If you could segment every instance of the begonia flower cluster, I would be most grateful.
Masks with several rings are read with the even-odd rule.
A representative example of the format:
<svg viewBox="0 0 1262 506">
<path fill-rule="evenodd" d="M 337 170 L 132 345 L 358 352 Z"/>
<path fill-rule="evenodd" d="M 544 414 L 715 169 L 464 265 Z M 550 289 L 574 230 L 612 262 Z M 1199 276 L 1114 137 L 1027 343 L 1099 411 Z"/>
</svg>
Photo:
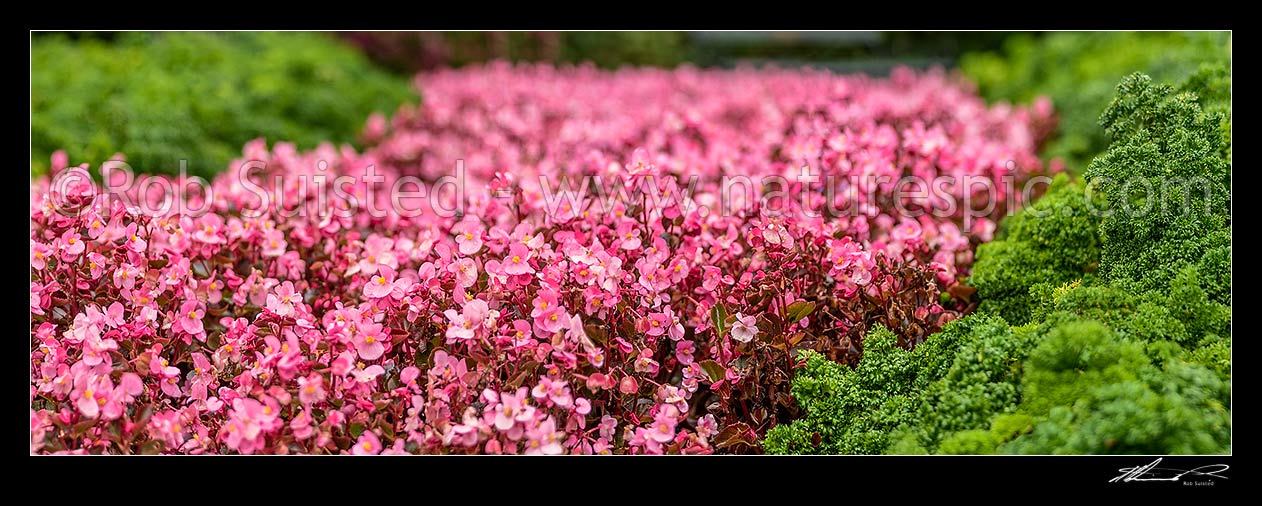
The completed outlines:
<svg viewBox="0 0 1262 506">
<path fill-rule="evenodd" d="M 177 197 L 183 205 L 155 214 L 142 209 L 170 198 L 142 188 L 104 199 L 100 180 L 57 185 L 58 174 L 84 170 L 54 156 L 52 176 L 31 183 L 31 451 L 40 453 L 319 454 L 471 453 L 502 454 L 630 454 L 755 452 L 765 431 L 798 415 L 789 391 L 797 350 L 814 349 L 844 363 L 860 359 L 865 330 L 882 323 L 910 347 L 971 308 L 956 287 L 968 274 L 976 244 L 990 240 L 1005 209 L 1025 197 L 1001 183 L 1047 173 L 1035 154 L 1052 118 L 1049 107 L 987 106 L 967 85 L 939 72 L 896 71 L 887 79 L 803 70 L 621 70 L 492 64 L 418 75 L 423 104 L 367 120 L 364 151 L 326 145 L 304 152 L 285 142 L 252 142 L 206 192 Z M 955 178 L 919 194 L 902 191 L 896 181 Z M 404 177 L 430 185 L 428 197 L 390 191 Z M 965 177 L 994 183 L 984 196 Z M 248 174 L 236 168 L 259 161 Z"/>
</svg>

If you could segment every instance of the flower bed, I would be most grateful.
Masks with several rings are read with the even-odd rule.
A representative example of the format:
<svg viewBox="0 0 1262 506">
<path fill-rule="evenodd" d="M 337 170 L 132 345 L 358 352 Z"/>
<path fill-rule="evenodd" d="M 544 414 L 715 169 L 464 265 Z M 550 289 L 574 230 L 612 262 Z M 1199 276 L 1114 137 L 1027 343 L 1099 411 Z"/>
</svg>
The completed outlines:
<svg viewBox="0 0 1262 506">
<path fill-rule="evenodd" d="M 858 361 L 866 331 L 879 325 L 892 330 L 897 344 L 909 348 L 971 308 L 968 290 L 957 283 L 969 274 L 974 246 L 991 238 L 998 218 L 1024 198 L 1015 188 L 1043 170 L 1035 154 L 1051 110 L 987 106 L 967 88 L 940 74 L 897 71 L 888 81 L 801 71 L 594 70 L 494 65 L 419 76 L 425 105 L 368 121 L 366 152 L 326 145 L 309 152 L 252 141 L 241 159 L 265 162 L 243 179 L 232 169 L 213 180 L 213 196 L 183 196 L 178 203 L 210 212 L 139 212 L 162 201 L 150 190 L 89 206 L 102 189 L 54 158 L 55 177 L 32 185 L 32 452 L 185 453 L 677 453 L 756 452 L 767 429 L 801 414 L 789 394 L 797 351 L 810 349 L 844 364 Z M 906 176 L 944 183 L 925 195 L 908 195 L 896 180 Z M 434 187 L 427 199 L 386 192 L 401 181 Z M 351 175 L 328 196 L 303 185 Z M 802 165 L 829 186 L 801 181 Z M 968 179 L 993 183 L 981 197 Z"/>
</svg>

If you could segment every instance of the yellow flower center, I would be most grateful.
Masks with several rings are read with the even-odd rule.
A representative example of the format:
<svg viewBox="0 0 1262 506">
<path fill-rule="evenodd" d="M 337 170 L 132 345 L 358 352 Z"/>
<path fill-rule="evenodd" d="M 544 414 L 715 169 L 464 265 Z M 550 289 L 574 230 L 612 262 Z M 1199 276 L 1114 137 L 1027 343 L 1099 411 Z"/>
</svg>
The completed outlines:
<svg viewBox="0 0 1262 506">
<path fill-rule="evenodd" d="M 86 390 L 82 396 L 86 399 L 92 399 L 94 394 L 95 393 L 91 390 Z"/>
<path fill-rule="evenodd" d="M 190 311 L 188 315 L 188 318 L 191 319 L 195 319 L 197 316 L 195 311 Z"/>
<path fill-rule="evenodd" d="M 370 451 L 372 450 L 372 446 L 371 442 L 367 441 L 366 441 L 362 444 L 362 448 L 366 451 Z"/>
<path fill-rule="evenodd" d="M 521 257 L 516 255 L 512 257 L 512 262 L 515 263 L 520 263 L 521 261 Z"/>
<path fill-rule="evenodd" d="M 375 337 L 370 335 L 365 338 L 365 342 L 368 344 L 372 344 L 376 341 Z"/>
</svg>

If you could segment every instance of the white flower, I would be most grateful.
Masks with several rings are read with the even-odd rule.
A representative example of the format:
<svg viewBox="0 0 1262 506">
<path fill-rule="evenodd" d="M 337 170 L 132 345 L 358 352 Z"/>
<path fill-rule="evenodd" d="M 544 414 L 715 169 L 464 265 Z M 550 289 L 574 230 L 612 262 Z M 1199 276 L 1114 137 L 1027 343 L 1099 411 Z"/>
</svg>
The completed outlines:
<svg viewBox="0 0 1262 506">
<path fill-rule="evenodd" d="M 756 324 L 756 318 L 752 316 L 745 316 L 740 313 L 735 314 L 736 320 L 733 324 L 731 332 L 732 338 L 740 342 L 749 342 L 754 338 L 758 331 Z"/>
</svg>

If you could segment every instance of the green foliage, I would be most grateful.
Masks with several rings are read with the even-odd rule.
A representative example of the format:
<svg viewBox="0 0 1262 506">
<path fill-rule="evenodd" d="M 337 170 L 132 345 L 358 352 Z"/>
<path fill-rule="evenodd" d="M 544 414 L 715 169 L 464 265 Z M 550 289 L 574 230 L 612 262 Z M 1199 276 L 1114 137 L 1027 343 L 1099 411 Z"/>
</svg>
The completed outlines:
<svg viewBox="0 0 1262 506">
<path fill-rule="evenodd" d="M 938 453 L 959 455 L 966 454 L 996 454 L 1000 445 L 1022 434 L 1027 433 L 1033 430 L 1034 418 L 1028 415 L 1017 413 L 997 415 L 989 429 L 976 429 L 957 432 L 945 438 L 938 447 Z"/>
<path fill-rule="evenodd" d="M 1114 141 L 1107 152 L 1093 161 L 1085 176 L 1107 202 L 1111 212 L 1101 218 L 1100 230 L 1103 240 L 1101 271 L 1111 281 L 1119 281 L 1138 292 L 1164 287 L 1185 264 L 1198 263 L 1211 254 L 1215 257 L 1206 272 L 1217 281 L 1222 279 L 1223 258 L 1230 246 L 1230 180 L 1229 139 L 1223 134 L 1224 114 L 1219 110 L 1205 112 L 1193 91 L 1176 92 L 1173 87 L 1154 83 L 1150 77 L 1134 73 L 1118 85 L 1118 95 L 1101 117 L 1101 122 Z M 1211 288 L 1219 302 L 1227 302 L 1220 287 Z"/>
<path fill-rule="evenodd" d="M 896 335 L 883 327 L 876 327 L 864 338 L 864 357 L 855 369 L 838 364 L 815 352 L 805 352 L 806 366 L 796 373 L 791 392 L 795 399 L 808 412 L 807 417 L 787 425 L 779 425 L 769 431 L 763 444 L 766 452 L 776 454 L 879 454 L 887 443 L 888 433 L 901 421 L 908 408 L 907 394 L 916 382 L 916 361 L 911 357 L 912 353 L 896 346 Z M 821 443 L 816 446 L 812 441 L 814 434 L 819 434 Z"/>
<path fill-rule="evenodd" d="M 896 440 L 899 453 L 917 453 L 916 449 L 935 442 L 939 432 L 983 426 L 993 414 L 1015 406 L 1019 398 L 1010 376 L 1020 370 L 1021 350 L 1029 348 L 1001 318 L 977 314 L 951 323 L 910 352 L 896 346 L 895 334 L 879 326 L 864 339 L 864 357 L 855 369 L 829 361 L 820 354 L 806 353 L 806 366 L 796 373 L 791 394 L 808 414 L 804 419 L 774 427 L 762 443 L 768 453 L 871 454 L 882 453 Z M 813 442 L 817 433 L 820 443 Z"/>
<path fill-rule="evenodd" d="M 42 36 L 32 41 L 32 168 L 37 174 L 46 171 L 52 151 L 66 149 L 71 164 L 90 163 L 93 167 L 121 152 L 133 169 L 143 172 L 177 173 L 180 159 L 187 159 L 190 173 L 207 176 L 222 170 L 249 140 L 260 137 L 297 143 L 300 148 L 310 148 L 322 141 L 353 142 L 370 112 L 392 112 L 400 103 L 417 98 L 405 81 L 376 69 L 356 52 L 324 34 L 259 32 L 251 33 L 169 33 L 156 34 L 128 33 L 111 42 L 93 39 L 73 41 L 61 36 Z"/>
<path fill-rule="evenodd" d="M 1047 156 L 1064 158 L 1072 171 L 1082 171 L 1091 159 L 1106 148 L 1109 139 L 1095 121 L 1113 96 L 1116 83 L 1129 72 L 1142 71 L 1159 80 L 1177 82 L 1193 74 L 1203 63 L 1230 62 L 1230 34 L 1221 32 L 1059 32 L 1044 35 L 1020 34 L 1010 37 L 1000 52 L 972 53 L 964 55 L 960 62 L 962 71 L 978 84 L 979 91 L 988 99 L 1026 104 L 1040 95 L 1050 96 L 1060 118 L 1059 130 L 1061 135 L 1044 148 Z M 1225 85 L 1230 86 L 1229 73 Z"/>
<path fill-rule="evenodd" d="M 1061 174 L 1055 177 L 1044 196 L 1030 206 L 1004 220 L 998 238 L 978 247 L 970 283 L 978 289 L 977 295 L 982 301 L 979 310 L 999 315 L 1012 324 L 1024 324 L 1030 320 L 1035 300 L 1030 287 L 1042 283 L 1054 286 L 1080 279 L 1090 282 L 1099 263 L 1100 249 L 1097 230 L 1097 219 L 1092 211 L 1102 209 L 1102 204 L 1088 201 L 1092 196 L 1079 185 L 1071 183 L 1067 175 Z"/>
<path fill-rule="evenodd" d="M 621 32 L 566 32 L 560 58 L 571 63 L 594 62 L 601 67 L 612 68 L 627 65 L 674 66 L 683 62 L 686 55 L 686 34 L 679 32 L 648 32 L 625 31 Z"/>
<path fill-rule="evenodd" d="M 1043 415 L 1056 406 L 1071 405 L 1096 385 L 1135 379 L 1135 372 L 1148 363 L 1143 346 L 1136 342 L 1119 340 L 1113 331 L 1101 323 L 1090 320 L 1079 320 L 1061 324 L 1052 329 L 1033 351 L 1027 361 L 1024 373 L 1022 410 L 1030 414 Z"/>
<path fill-rule="evenodd" d="M 1003 447 L 1004 452 L 1031 454 L 1198 454 L 1223 453 L 1230 450 L 1230 384 L 1203 367 L 1174 363 L 1161 370 L 1148 364 L 1132 372 L 1138 378 L 1099 384 L 1087 391 L 1071 405 L 1065 404 L 1052 408 L 1045 420 L 1036 425 L 1031 433 L 1015 439 Z M 1118 340 L 1119 350 L 1128 347 Z"/>
<path fill-rule="evenodd" d="M 915 408 L 895 436 L 898 443 L 888 450 L 892 453 L 917 453 L 914 448 L 933 449 L 953 432 L 985 428 L 992 416 L 1013 411 L 1020 400 L 1020 365 L 1031 346 L 1030 341 L 1035 336 L 1029 328 L 1011 328 L 1001 318 L 979 314 L 952 322 L 939 333 L 929 337 L 925 345 L 947 335 L 960 344 L 950 358 L 951 366 L 946 373 L 922 389 L 915 403 Z"/>
</svg>

